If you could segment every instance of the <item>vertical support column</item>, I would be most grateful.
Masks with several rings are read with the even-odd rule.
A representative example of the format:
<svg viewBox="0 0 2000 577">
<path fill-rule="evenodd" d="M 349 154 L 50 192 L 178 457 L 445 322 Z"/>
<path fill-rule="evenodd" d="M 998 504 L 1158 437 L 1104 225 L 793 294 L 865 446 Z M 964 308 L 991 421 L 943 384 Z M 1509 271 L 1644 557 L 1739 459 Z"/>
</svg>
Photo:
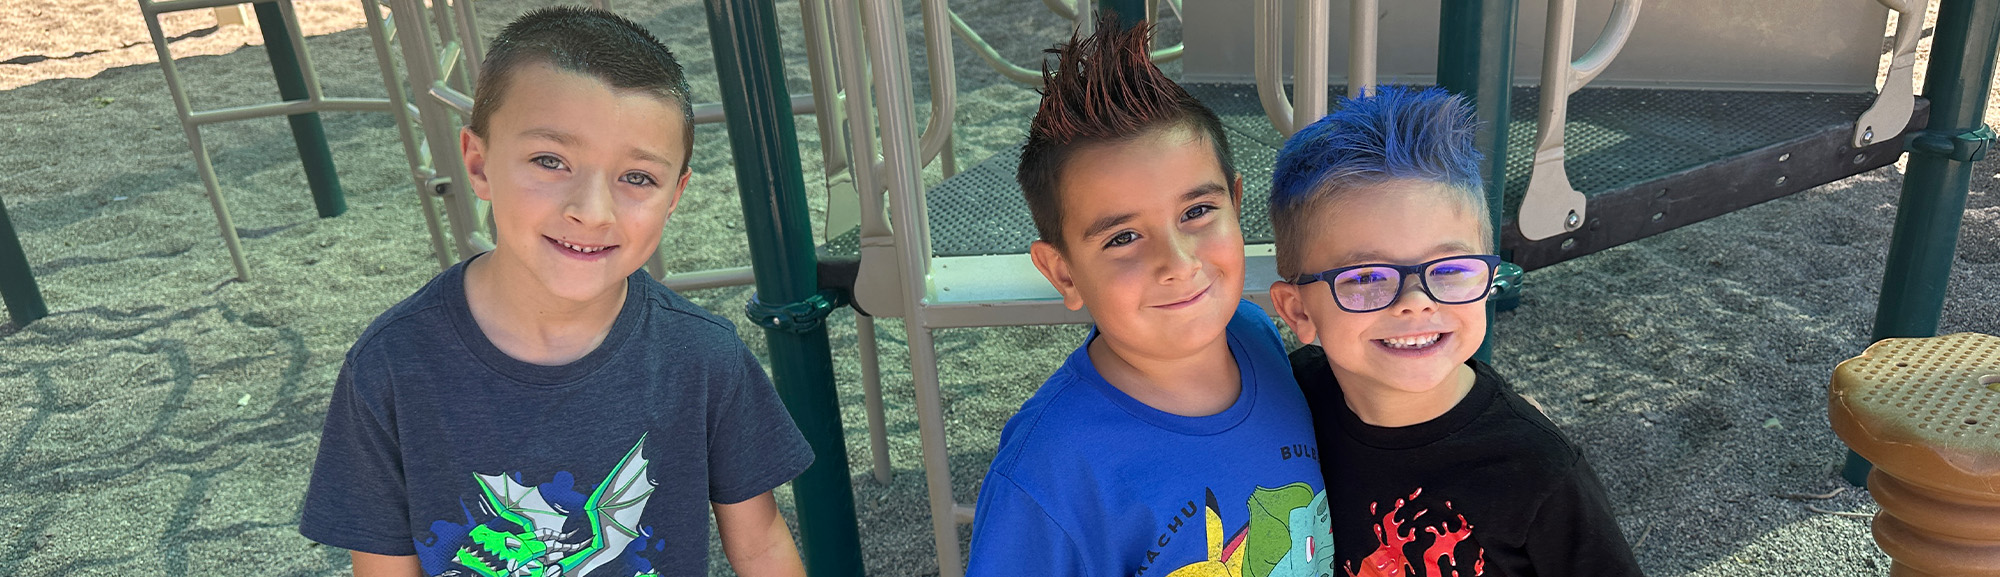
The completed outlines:
<svg viewBox="0 0 2000 577">
<path fill-rule="evenodd" d="M 9 316 L 16 327 L 21 327 L 46 316 L 48 312 L 27 260 L 18 240 L 3 202 L 0 202 L 0 301 L 4 301 Z"/>
<path fill-rule="evenodd" d="M 1494 233 L 1493 246 L 1498 249 L 1505 216 L 1506 147 L 1508 132 L 1511 80 L 1513 75 L 1514 40 L 1519 0 L 1444 0 L 1440 20 L 1438 76 L 1440 86 L 1473 102 L 1482 127 L 1475 137 L 1477 148 L 1486 157 L 1482 173 Z M 1489 298 L 1486 302 L 1488 319 L 1487 336 L 1475 358 L 1490 360 L 1491 355 L 1495 301 Z"/>
<path fill-rule="evenodd" d="M 319 216 L 329 218 L 343 214 L 347 208 L 318 112 L 289 115 L 288 119 Z M 254 5 L 257 18 L 282 99 L 288 101 L 306 100 L 310 98 L 307 84 L 284 17 L 279 6 L 273 2 L 259 2 Z"/>
<path fill-rule="evenodd" d="M 1969 187 L 1973 161 L 1983 156 L 1994 136 L 1982 122 L 1995 65 L 1996 46 L 2000 44 L 2000 4 L 1970 0 L 1941 1 L 1923 95 L 1931 100 L 1929 127 L 1909 139 L 1910 156 L 1886 265 L 1872 339 L 1935 336 L 1944 300 Z M 1842 476 L 1852 484 L 1864 486 L 1871 464 L 1849 450 Z"/>
<path fill-rule="evenodd" d="M 1146 0 L 1098 0 L 1099 12 L 1115 12 L 1121 29 L 1128 29 L 1147 21 Z"/>
<path fill-rule="evenodd" d="M 773 0 L 706 0 L 706 8 L 740 194 L 749 238 L 758 301 L 780 305 L 806 302 L 818 295 L 816 261 L 789 95 L 785 86 Z M 790 413 L 816 454 L 815 462 L 792 483 L 801 537 L 800 547 L 810 575 L 827 577 L 863 574 L 846 450 L 834 383 L 828 340 L 823 323 L 809 328 L 766 328 L 774 382 Z"/>
</svg>

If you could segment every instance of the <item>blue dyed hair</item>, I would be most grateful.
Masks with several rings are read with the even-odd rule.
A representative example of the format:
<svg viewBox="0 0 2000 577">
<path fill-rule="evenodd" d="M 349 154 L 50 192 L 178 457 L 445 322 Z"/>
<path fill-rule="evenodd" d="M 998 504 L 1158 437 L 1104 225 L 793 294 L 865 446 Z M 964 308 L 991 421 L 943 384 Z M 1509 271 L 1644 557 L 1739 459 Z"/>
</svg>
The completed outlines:
<svg viewBox="0 0 2000 577">
<path fill-rule="evenodd" d="M 1276 258 L 1280 275 L 1289 278 L 1300 274 L 1300 249 L 1315 210 L 1354 193 L 1362 193 L 1383 182 L 1409 179 L 1438 182 L 1478 218 L 1481 243 L 1491 243 L 1491 223 L 1480 174 L 1482 156 L 1473 143 L 1478 124 L 1471 104 L 1443 89 L 1385 86 L 1359 98 L 1341 100 L 1338 110 L 1302 129 L 1287 140 L 1274 165 L 1269 209 L 1276 240 Z"/>
</svg>

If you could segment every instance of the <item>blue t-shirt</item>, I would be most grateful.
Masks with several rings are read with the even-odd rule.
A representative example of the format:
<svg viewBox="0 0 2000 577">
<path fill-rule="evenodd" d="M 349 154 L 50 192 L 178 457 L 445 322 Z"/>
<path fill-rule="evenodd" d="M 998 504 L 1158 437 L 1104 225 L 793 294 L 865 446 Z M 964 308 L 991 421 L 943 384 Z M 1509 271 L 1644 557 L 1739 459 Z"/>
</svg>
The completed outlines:
<svg viewBox="0 0 2000 577">
<path fill-rule="evenodd" d="M 382 555 L 417 555 L 426 575 L 507 573 L 516 568 L 561 568 L 564 575 L 704 574 L 710 502 L 735 503 L 767 492 L 805 470 L 814 457 L 759 365 L 729 323 L 704 311 L 639 271 L 629 277 L 625 302 L 602 344 L 582 358 L 561 366 L 533 365 L 508 356 L 493 345 L 475 324 L 464 295 L 464 263 L 444 271 L 419 291 L 376 319 L 349 351 L 335 384 L 299 527 L 304 536 L 328 545 Z"/>
<path fill-rule="evenodd" d="M 1233 570 L 1214 573 L 1250 576 L 1313 576 L 1330 574 L 1334 550 L 1311 417 L 1295 382 L 1274 324 L 1256 305 L 1244 300 L 1227 327 L 1227 342 L 1241 372 L 1241 392 L 1234 404 L 1220 413 L 1201 417 L 1176 416 L 1145 405 L 1106 382 L 1089 359 L 1087 339 L 1007 424 L 978 499 L 968 573 L 969 577 L 1026 575 L 1163 576 L 1184 568 Z"/>
</svg>

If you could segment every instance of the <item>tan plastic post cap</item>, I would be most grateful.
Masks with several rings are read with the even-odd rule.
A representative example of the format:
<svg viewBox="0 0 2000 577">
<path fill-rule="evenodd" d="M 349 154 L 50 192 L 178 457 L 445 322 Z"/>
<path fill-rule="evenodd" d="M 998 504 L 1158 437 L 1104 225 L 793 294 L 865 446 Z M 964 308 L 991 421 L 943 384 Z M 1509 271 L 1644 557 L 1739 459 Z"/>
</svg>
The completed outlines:
<svg viewBox="0 0 2000 577">
<path fill-rule="evenodd" d="M 1857 453 L 1899 477 L 1941 489 L 1976 495 L 2000 495 L 2000 337 L 1973 333 L 1960 333 L 1941 337 L 1885 339 L 1835 368 L 1829 399 L 1830 420 L 1837 434 Z"/>
<path fill-rule="evenodd" d="M 1882 340 L 1835 369 L 1829 396 L 1829 417 L 1834 430 L 1853 450 L 1876 465 L 1868 478 L 1869 490 L 1882 509 L 1871 526 L 1876 543 L 1894 559 L 1891 577 L 2000 577 L 2000 337 L 1962 332 L 1944 337 Z"/>
</svg>

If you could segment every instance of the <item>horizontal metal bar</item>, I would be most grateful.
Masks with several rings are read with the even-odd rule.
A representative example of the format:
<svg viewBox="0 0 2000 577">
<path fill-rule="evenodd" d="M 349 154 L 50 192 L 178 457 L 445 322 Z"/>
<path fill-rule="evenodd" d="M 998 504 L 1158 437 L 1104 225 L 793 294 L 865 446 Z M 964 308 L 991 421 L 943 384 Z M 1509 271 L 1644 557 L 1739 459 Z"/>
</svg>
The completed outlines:
<svg viewBox="0 0 2000 577">
<path fill-rule="evenodd" d="M 1901 136 L 1858 149 L 1851 147 L 1851 123 L 1830 124 L 1814 133 L 1616 189 L 1588 195 L 1589 218 L 1576 230 L 1531 242 L 1521 235 L 1515 222 L 1506 223 L 1501 232 L 1502 250 L 1511 251 L 1511 261 L 1529 271 L 1628 243 L 1892 164 L 1902 155 L 1906 137 L 1928 126 L 1930 101 L 1919 97 L 1907 129 Z"/>
<path fill-rule="evenodd" d="M 474 103 L 471 97 L 465 95 L 446 85 L 443 81 L 435 82 L 428 93 L 432 98 L 462 114 L 471 115 Z"/>
<path fill-rule="evenodd" d="M 698 125 L 705 124 L 719 123 L 724 121 L 724 112 L 721 103 L 704 103 L 693 106 L 694 116 L 694 123 Z M 816 113 L 816 104 L 811 94 L 791 96 L 792 111 L 793 115 L 812 114 Z"/>
<path fill-rule="evenodd" d="M 331 111 L 386 112 L 392 110 L 391 105 L 387 99 L 328 98 L 317 101 L 301 100 L 227 108 L 190 114 L 188 122 L 198 125 L 266 117 Z"/>
<path fill-rule="evenodd" d="M 678 292 L 713 288 L 750 285 L 755 281 L 751 266 L 737 267 L 673 274 L 660 279 L 662 284 Z"/>
<path fill-rule="evenodd" d="M 269 0 L 172 0 L 164 2 L 149 2 L 141 0 L 142 14 L 150 16 L 160 14 L 255 3 L 259 1 L 271 1 Z"/>
</svg>

